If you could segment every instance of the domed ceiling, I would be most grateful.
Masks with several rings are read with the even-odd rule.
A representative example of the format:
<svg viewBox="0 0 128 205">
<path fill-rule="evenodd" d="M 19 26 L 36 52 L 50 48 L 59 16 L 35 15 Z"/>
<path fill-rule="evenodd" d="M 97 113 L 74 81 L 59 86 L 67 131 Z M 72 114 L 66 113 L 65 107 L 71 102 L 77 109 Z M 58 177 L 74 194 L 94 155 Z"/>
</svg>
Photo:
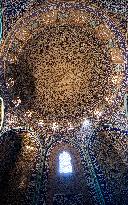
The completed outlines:
<svg viewBox="0 0 128 205">
<path fill-rule="evenodd" d="M 104 118 L 107 108 L 110 110 L 111 105 L 116 97 L 123 79 L 124 73 L 124 58 L 117 38 L 114 34 L 114 30 L 101 18 L 97 17 L 92 8 L 85 9 L 84 5 L 80 4 L 65 4 L 64 3 L 54 5 L 54 9 L 51 5 L 44 6 L 37 8 L 36 12 L 32 10 L 30 13 L 19 20 L 16 25 L 3 44 L 2 50 L 4 58 L 4 69 L 7 87 L 11 101 L 10 106 L 7 113 L 18 117 L 17 122 L 21 119 L 22 122 L 33 124 L 33 126 L 41 120 L 45 120 L 49 123 L 57 122 L 63 125 L 63 121 L 70 122 L 75 122 L 80 125 L 84 118 L 99 119 L 99 115 Z M 76 7 L 80 6 L 80 10 Z"/>
<path fill-rule="evenodd" d="M 108 82 L 108 77 L 110 73 L 110 58 L 106 51 L 102 49 L 102 45 L 97 40 L 90 30 L 85 29 L 78 26 L 63 25 L 63 26 L 58 25 L 45 28 L 40 34 L 31 39 L 25 48 L 23 53 L 20 57 L 19 62 L 16 66 L 16 68 L 12 68 L 13 77 L 16 78 L 14 90 L 15 95 L 18 95 L 27 109 L 34 110 L 41 116 L 51 118 L 74 118 L 82 116 L 85 111 L 92 114 L 97 108 L 105 106 L 105 97 L 107 94 L 109 89 Z"/>
</svg>

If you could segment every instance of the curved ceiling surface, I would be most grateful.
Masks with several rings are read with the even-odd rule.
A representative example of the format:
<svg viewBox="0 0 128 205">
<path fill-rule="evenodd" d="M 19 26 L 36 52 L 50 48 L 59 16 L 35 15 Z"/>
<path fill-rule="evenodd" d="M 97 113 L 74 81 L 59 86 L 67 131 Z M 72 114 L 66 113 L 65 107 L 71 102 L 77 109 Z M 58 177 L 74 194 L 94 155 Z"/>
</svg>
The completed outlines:
<svg viewBox="0 0 128 205">
<path fill-rule="evenodd" d="M 102 45 L 98 44 L 97 40 L 93 34 L 88 30 L 77 26 L 71 26 L 67 25 L 59 26 L 46 27 L 39 35 L 33 38 L 25 48 L 15 68 L 12 68 L 13 78 L 15 78 L 15 82 L 14 93 L 20 97 L 21 101 L 28 104 L 27 108 L 39 111 L 41 115 L 45 116 L 65 118 L 72 116 L 72 117 L 81 116 L 86 109 L 91 112 L 100 107 L 106 106 L 104 102 L 109 89 L 108 80 L 108 76 L 111 70 L 110 67 L 110 56 L 102 50 Z"/>
<path fill-rule="evenodd" d="M 14 99 L 18 96 L 21 101 L 21 105 L 18 109 L 26 112 L 28 110 L 34 112 L 38 118 L 45 119 L 45 118 L 54 120 L 67 119 L 74 120 L 83 117 L 85 113 L 89 116 L 94 116 L 97 111 L 102 111 L 107 107 L 109 107 L 113 99 L 116 95 L 123 77 L 124 68 L 123 67 L 123 57 L 116 38 L 108 26 L 96 17 L 88 12 L 85 12 L 77 10 L 57 10 L 58 8 L 53 11 L 38 14 L 38 21 L 31 13 L 31 22 L 27 16 L 21 28 L 16 28 L 13 38 L 7 41 L 4 50 L 5 53 L 7 47 L 6 57 L 8 62 L 6 72 L 7 82 L 11 77 L 14 81 L 14 85 L 10 89 Z M 6 45 L 10 41 L 9 47 Z"/>
</svg>

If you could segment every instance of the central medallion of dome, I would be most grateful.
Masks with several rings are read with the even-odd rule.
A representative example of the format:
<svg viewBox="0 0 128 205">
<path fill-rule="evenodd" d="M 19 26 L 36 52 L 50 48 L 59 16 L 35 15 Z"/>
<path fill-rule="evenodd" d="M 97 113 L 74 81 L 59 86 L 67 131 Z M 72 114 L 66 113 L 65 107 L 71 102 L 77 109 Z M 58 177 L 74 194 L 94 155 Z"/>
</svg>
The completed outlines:
<svg viewBox="0 0 128 205">
<path fill-rule="evenodd" d="M 86 28 L 81 28 L 80 26 L 62 25 L 64 26 L 57 25 L 55 26 L 47 27 L 40 33 L 28 42 L 24 50 L 24 52 L 21 56 L 19 60 L 19 65 L 23 71 L 20 74 L 20 80 L 22 75 L 26 76 L 26 72 L 33 77 L 34 90 L 31 89 L 31 84 L 29 80 L 27 81 L 28 87 L 24 89 L 28 90 L 28 95 L 30 95 L 30 100 L 28 103 L 28 108 L 33 109 L 40 112 L 42 116 L 48 117 L 59 118 L 82 116 L 84 111 L 86 110 L 91 113 L 98 107 L 104 105 L 104 98 L 107 92 L 108 88 L 108 80 L 106 77 L 106 71 L 109 75 L 110 67 L 109 56 L 104 52 L 102 50 L 102 46 L 97 40 L 91 31 Z M 22 90 L 22 96 L 19 96 L 24 100 L 26 100 L 26 94 L 23 93 L 23 85 L 22 88 L 17 88 Z M 25 84 L 25 80 L 21 83 L 21 79 L 20 84 Z M 21 87 L 20 85 L 15 87 Z M 25 77 L 21 78 L 25 79 Z"/>
</svg>

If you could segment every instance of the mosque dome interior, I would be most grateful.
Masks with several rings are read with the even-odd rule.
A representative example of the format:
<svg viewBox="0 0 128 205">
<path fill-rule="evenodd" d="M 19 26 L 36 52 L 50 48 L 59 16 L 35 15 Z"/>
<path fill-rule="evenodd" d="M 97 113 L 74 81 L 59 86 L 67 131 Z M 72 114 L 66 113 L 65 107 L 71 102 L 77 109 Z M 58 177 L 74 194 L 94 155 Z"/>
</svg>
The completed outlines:
<svg viewBox="0 0 128 205">
<path fill-rule="evenodd" d="M 1 22 L 0 71 L 0 105 L 1 109 L 0 116 L 1 121 L 0 158 L 0 191 L 1 205 L 105 205 L 127 205 L 128 197 L 128 106 L 127 46 L 126 35 L 127 26 L 126 17 L 126 0 L 121 0 L 119 4 L 113 1 L 73 0 L 49 0 L 33 1 L 29 0 L 11 1 L 3 0 L 1 16 Z"/>
</svg>

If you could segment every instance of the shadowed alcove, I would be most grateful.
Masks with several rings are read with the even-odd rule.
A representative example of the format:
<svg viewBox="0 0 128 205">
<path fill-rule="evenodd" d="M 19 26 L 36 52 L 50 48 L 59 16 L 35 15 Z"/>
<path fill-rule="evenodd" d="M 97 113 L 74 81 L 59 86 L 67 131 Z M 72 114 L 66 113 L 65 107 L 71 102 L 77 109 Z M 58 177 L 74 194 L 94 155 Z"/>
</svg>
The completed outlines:
<svg viewBox="0 0 128 205">
<path fill-rule="evenodd" d="M 52 149 L 51 147 L 49 151 L 50 155 L 49 155 L 47 160 L 49 165 L 48 178 L 48 184 L 47 189 L 48 193 L 47 200 L 47 204 L 52 205 L 50 204 L 55 204 L 59 205 L 64 204 L 70 204 L 68 203 L 75 204 L 73 203 L 80 204 L 85 204 L 85 203 L 89 205 L 92 204 L 90 198 L 89 188 L 87 185 L 86 180 L 83 180 L 85 174 L 84 173 L 84 168 L 82 164 L 80 154 L 78 150 L 67 142 L 68 143 L 64 142 L 61 143 L 59 142 L 55 144 L 52 144 Z M 63 164 L 66 166 L 66 163 L 62 161 L 59 161 L 63 158 L 59 157 L 65 152 L 66 157 L 65 160 L 67 159 L 67 165 L 70 165 L 72 168 L 72 172 L 70 167 L 70 171 L 68 174 L 68 170 L 67 168 L 67 173 L 62 172 L 61 174 L 60 171 L 60 165 Z M 69 157 L 69 161 L 68 160 L 68 156 Z M 71 164 L 68 163 L 70 162 Z"/>
</svg>

